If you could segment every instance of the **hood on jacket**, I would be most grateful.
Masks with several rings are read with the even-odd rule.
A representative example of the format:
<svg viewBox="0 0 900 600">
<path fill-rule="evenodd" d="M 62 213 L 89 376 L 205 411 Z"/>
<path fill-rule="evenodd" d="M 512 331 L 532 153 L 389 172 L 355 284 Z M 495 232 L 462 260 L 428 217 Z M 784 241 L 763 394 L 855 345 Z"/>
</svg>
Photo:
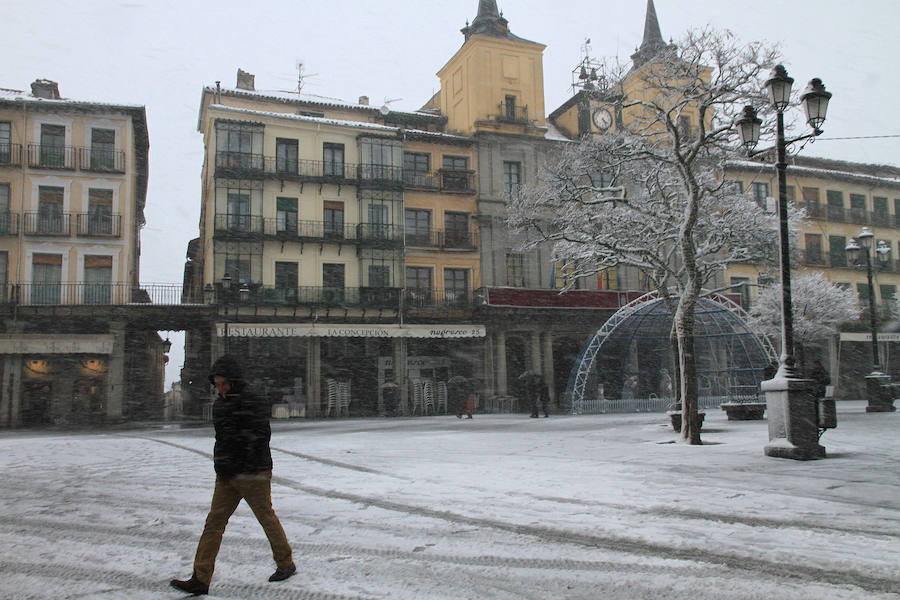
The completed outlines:
<svg viewBox="0 0 900 600">
<path fill-rule="evenodd" d="M 225 377 L 233 387 L 242 386 L 244 383 L 242 371 L 239 364 L 236 359 L 229 355 L 224 355 L 215 361 L 210 371 L 208 378 L 210 383 L 214 385 L 214 376 L 220 376 Z"/>
</svg>

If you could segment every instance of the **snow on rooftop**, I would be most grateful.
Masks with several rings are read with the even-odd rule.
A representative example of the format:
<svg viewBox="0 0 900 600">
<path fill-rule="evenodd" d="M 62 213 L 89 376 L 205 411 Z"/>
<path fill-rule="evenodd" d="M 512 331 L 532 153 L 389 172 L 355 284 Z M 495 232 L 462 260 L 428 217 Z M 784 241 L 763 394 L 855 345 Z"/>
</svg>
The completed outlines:
<svg viewBox="0 0 900 600">
<path fill-rule="evenodd" d="M 239 108 L 216 104 L 212 104 L 209 108 L 222 111 L 257 116 L 330 125 L 395 133 L 402 131 L 419 135 L 435 137 L 439 139 L 456 140 L 469 140 L 465 137 L 451 134 L 391 126 L 359 121 L 352 121 L 329 118 L 290 114 Z"/>
<path fill-rule="evenodd" d="M 221 93 L 229 95 L 258 97 L 303 104 L 315 104 L 378 112 L 379 107 L 357 102 L 352 102 L 337 98 L 319 95 L 293 92 L 284 90 L 247 90 L 236 88 L 222 88 L 218 89 Z M 391 112 L 402 114 L 410 114 L 438 119 L 439 115 L 424 111 L 398 111 L 391 108 Z M 215 93 L 218 88 L 207 86 L 206 91 Z"/>
<path fill-rule="evenodd" d="M 851 171 L 834 168 L 817 167 L 798 164 L 788 164 L 788 169 L 792 171 L 832 177 L 839 176 L 850 177 L 877 182 L 896 184 L 900 183 L 900 177 L 885 177 L 872 175 L 857 171 Z M 772 168 L 772 164 L 748 160 L 729 160 L 728 164 L 735 167 L 749 169 L 763 169 Z M 852 166 L 852 163 L 841 161 L 841 165 Z M 885 165 L 886 167 L 894 169 L 897 167 Z"/>
<path fill-rule="evenodd" d="M 130 104 L 89 100 L 81 100 L 61 97 L 57 99 L 45 98 L 36 96 L 26 91 L 8 88 L 0 88 L 0 101 L 22 101 L 32 103 L 41 103 L 62 104 L 86 106 L 97 106 L 113 108 L 145 109 L 145 105 Z"/>
</svg>

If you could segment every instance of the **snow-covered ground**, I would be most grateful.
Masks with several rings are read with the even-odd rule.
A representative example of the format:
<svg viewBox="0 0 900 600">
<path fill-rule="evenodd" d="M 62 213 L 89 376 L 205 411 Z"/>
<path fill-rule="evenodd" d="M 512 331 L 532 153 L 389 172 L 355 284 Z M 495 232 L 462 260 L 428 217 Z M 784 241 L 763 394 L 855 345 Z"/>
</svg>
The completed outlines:
<svg viewBox="0 0 900 600">
<path fill-rule="evenodd" d="M 293 545 L 299 575 L 278 584 L 265 581 L 274 566 L 265 536 L 244 503 L 229 523 L 210 593 L 211 598 L 389 599 L 394 600 L 455 599 L 821 599 L 900 598 L 900 413 L 865 414 L 863 402 L 839 402 L 839 426 L 822 437 L 830 458 L 808 462 L 769 458 L 762 453 L 768 439 L 765 421 L 729 422 L 720 411 L 708 411 L 701 447 L 673 443 L 677 436 L 662 414 L 529 417 L 525 415 L 478 415 L 472 420 L 442 417 L 273 423 L 274 505 Z M 94 433 L 0 432 L 0 598 L 150 599 L 181 597 L 167 586 L 171 577 L 187 577 L 212 490 L 212 430 L 169 428 Z"/>
</svg>

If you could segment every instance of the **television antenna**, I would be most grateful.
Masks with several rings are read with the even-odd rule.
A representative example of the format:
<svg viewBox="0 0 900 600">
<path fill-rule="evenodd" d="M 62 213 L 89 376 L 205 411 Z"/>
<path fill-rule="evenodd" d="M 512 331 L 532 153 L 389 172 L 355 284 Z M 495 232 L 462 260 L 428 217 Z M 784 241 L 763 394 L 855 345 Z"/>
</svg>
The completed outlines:
<svg viewBox="0 0 900 600">
<path fill-rule="evenodd" d="M 385 98 L 384 103 L 379 110 L 382 116 L 387 116 L 391 110 L 390 105 L 391 103 L 402 100 L 402 98 L 397 98 L 391 99 Z"/>
</svg>

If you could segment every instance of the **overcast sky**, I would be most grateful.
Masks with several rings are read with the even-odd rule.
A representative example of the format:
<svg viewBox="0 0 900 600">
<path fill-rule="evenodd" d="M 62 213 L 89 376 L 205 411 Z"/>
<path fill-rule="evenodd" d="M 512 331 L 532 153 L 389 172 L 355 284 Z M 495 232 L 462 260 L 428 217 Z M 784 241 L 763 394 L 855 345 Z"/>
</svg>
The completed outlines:
<svg viewBox="0 0 900 600">
<path fill-rule="evenodd" d="M 304 92 L 354 101 L 366 94 L 376 106 L 395 98 L 394 109 L 419 109 L 439 88 L 436 73 L 464 42 L 460 29 L 476 15 L 478 0 L 258 0 L 254 2 L 181 0 L 0 0 L 1 48 L 0 87 L 27 90 L 36 77 L 57 80 L 62 96 L 74 99 L 146 105 L 150 139 L 150 181 L 142 243 L 142 282 L 181 283 L 187 241 L 198 235 L 202 140 L 196 128 L 201 88 L 218 80 L 233 88 L 238 67 L 255 74 L 258 91 L 297 89 L 297 61 L 305 63 Z M 687 29 L 707 26 L 731 30 L 742 41 L 762 40 L 781 44 L 785 65 L 799 88 L 818 75 L 833 94 L 823 137 L 804 149 L 804 155 L 900 165 L 900 138 L 852 140 L 834 138 L 900 135 L 900 119 L 892 114 L 900 86 L 892 64 L 900 54 L 900 40 L 895 32 L 900 6 L 895 0 L 755 0 L 654 0 L 664 38 L 678 40 Z M 515 35 L 548 45 L 544 53 L 545 104 L 548 114 L 571 95 L 571 70 L 580 60 L 585 39 L 590 37 L 592 56 L 628 59 L 642 40 L 646 0 L 500 0 L 499 5 Z M 166 382 L 172 382 L 182 361 L 177 341 Z"/>
</svg>

